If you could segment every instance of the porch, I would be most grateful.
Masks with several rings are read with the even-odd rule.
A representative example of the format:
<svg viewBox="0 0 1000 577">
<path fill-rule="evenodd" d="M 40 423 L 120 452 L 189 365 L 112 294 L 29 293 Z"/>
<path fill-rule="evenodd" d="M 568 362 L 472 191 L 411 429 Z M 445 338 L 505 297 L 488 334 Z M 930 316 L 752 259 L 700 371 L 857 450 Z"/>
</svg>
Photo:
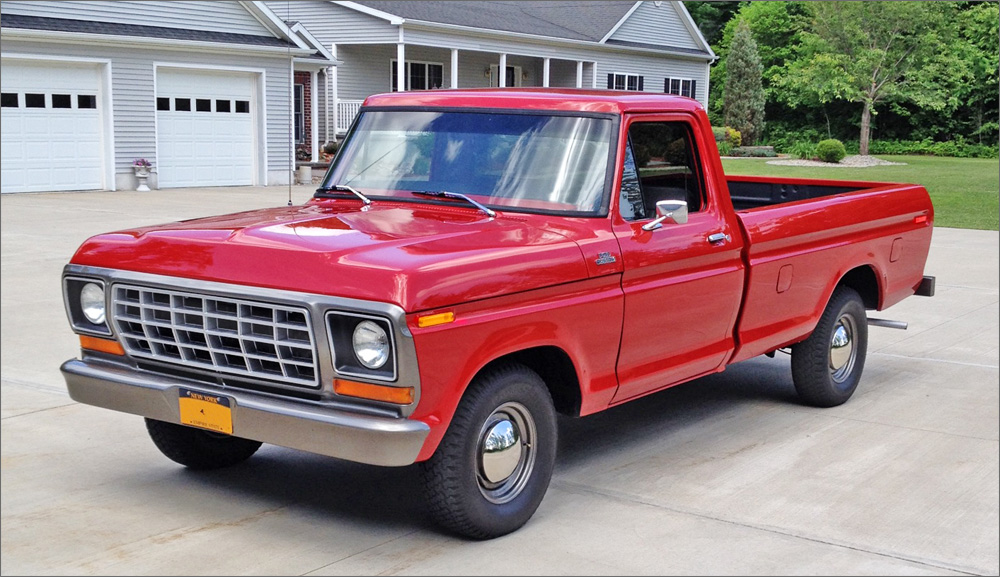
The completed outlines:
<svg viewBox="0 0 1000 577">
<path fill-rule="evenodd" d="M 334 46 L 336 57 L 344 63 L 331 71 L 327 93 L 333 97 L 327 133 L 340 137 L 347 131 L 357 114 L 364 99 L 371 94 L 402 90 L 424 90 L 442 88 L 523 87 L 563 87 L 596 88 L 600 85 L 595 60 L 574 60 L 549 56 L 531 56 L 506 52 L 492 52 L 420 45 L 401 44 L 347 44 Z M 397 62 L 405 62 L 404 67 L 397 66 Z"/>
</svg>

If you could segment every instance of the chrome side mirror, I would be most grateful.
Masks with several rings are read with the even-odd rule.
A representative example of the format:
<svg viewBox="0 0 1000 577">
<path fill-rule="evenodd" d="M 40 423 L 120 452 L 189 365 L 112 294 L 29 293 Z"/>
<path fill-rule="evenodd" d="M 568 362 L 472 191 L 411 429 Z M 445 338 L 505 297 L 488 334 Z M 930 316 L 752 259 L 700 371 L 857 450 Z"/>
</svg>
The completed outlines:
<svg viewBox="0 0 1000 577">
<path fill-rule="evenodd" d="M 683 224 L 687 222 L 688 218 L 688 207 L 686 201 L 667 200 L 663 200 L 656 203 L 657 218 L 641 227 L 646 231 L 652 231 L 661 228 L 664 222 L 668 222 L 674 224 Z"/>
</svg>

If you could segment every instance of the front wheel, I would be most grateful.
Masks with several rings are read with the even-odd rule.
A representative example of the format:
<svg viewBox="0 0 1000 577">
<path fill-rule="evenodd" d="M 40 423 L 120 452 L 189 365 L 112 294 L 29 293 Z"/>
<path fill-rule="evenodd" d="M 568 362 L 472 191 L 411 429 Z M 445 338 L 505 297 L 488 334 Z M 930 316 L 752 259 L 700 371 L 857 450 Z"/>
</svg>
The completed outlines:
<svg viewBox="0 0 1000 577">
<path fill-rule="evenodd" d="M 813 332 L 808 338 L 792 347 L 791 365 L 794 385 L 800 397 L 805 403 L 820 407 L 830 407 L 842 404 L 852 396 L 860 380 L 866 357 L 868 335 L 867 330 L 867 318 L 863 301 L 856 291 L 847 286 L 836 289 Z"/>
<path fill-rule="evenodd" d="M 221 434 L 186 426 L 145 418 L 148 432 L 153 442 L 162 453 L 170 459 L 191 469 L 216 469 L 232 466 L 247 460 L 261 447 L 262 442 Z"/>
<path fill-rule="evenodd" d="M 439 524 L 459 534 L 476 539 L 489 539 L 509 533 L 524 525 L 539 506 L 549 484 L 555 461 L 557 434 L 555 413 L 550 395 L 543 381 L 536 373 L 521 365 L 509 364 L 478 376 L 464 396 L 442 441 L 434 455 L 420 466 L 432 515 Z"/>
</svg>

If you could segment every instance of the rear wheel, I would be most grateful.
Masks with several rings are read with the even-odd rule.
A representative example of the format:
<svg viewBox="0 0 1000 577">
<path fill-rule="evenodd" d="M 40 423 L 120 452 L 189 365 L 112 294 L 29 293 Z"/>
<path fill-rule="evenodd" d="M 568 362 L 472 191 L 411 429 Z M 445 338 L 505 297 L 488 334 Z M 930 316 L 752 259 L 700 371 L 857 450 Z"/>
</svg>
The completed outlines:
<svg viewBox="0 0 1000 577">
<path fill-rule="evenodd" d="M 800 397 L 805 403 L 821 407 L 830 407 L 842 404 L 852 396 L 860 380 L 866 358 L 867 344 L 867 317 L 862 299 L 856 291 L 848 287 L 839 287 L 834 293 L 813 333 L 805 340 L 793 346 L 791 362 L 794 385 Z"/>
<path fill-rule="evenodd" d="M 145 418 L 146 426 L 151 438 L 159 450 L 170 459 L 191 469 L 214 469 L 228 467 L 246 461 L 259 449 L 262 443 L 257 441 L 215 433 L 191 427 Z"/>
<path fill-rule="evenodd" d="M 476 539 L 494 538 L 511 532 L 524 525 L 537 509 L 548 487 L 555 460 L 557 431 L 555 413 L 550 395 L 540 376 L 522 365 L 510 364 L 481 375 L 474 381 L 460 403 L 446 434 L 433 457 L 420 465 L 432 515 L 439 524 L 459 534 Z"/>
</svg>

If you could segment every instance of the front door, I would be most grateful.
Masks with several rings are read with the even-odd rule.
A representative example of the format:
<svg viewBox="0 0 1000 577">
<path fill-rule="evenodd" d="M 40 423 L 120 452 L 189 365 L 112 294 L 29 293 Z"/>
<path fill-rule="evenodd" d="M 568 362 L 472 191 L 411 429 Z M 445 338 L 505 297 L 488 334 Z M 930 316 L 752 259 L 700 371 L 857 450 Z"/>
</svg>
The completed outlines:
<svg viewBox="0 0 1000 577">
<path fill-rule="evenodd" d="M 688 115 L 638 115 L 626 119 L 622 141 L 626 147 L 613 224 L 624 260 L 623 288 L 625 299 L 623 333 L 617 369 L 620 386 L 612 402 L 618 402 L 717 370 L 734 347 L 733 330 L 741 300 L 745 273 L 740 254 L 743 242 L 734 222 L 724 216 L 733 212 L 718 202 L 719 190 L 709 194 L 703 162 L 700 158 L 699 135 Z M 656 203 L 660 200 L 685 200 L 689 214 L 687 223 L 666 223 L 655 231 L 642 229 L 656 217 Z"/>
</svg>

